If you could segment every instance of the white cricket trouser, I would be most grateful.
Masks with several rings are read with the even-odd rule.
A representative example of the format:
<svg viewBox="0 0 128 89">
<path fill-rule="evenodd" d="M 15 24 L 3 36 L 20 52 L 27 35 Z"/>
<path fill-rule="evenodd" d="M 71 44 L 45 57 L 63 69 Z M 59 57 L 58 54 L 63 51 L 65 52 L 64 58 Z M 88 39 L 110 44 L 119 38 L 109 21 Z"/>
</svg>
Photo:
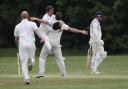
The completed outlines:
<svg viewBox="0 0 128 89">
<path fill-rule="evenodd" d="M 94 42 L 94 43 L 91 44 L 93 55 L 92 54 L 91 67 L 91 71 L 96 72 L 98 68 L 98 67 L 106 56 L 108 54 L 106 53 L 108 52 L 104 51 L 104 47 L 102 45 L 98 45 L 98 44 Z"/>
<path fill-rule="evenodd" d="M 51 50 L 51 46 L 50 41 L 48 37 L 48 36 L 43 33 L 43 37 L 45 42 L 44 46 L 45 45 L 50 53 Z"/>
<path fill-rule="evenodd" d="M 19 53 L 21 65 L 22 74 L 23 74 L 25 80 L 28 79 L 29 79 L 28 66 L 28 59 L 31 59 L 32 63 L 35 62 L 35 52 L 36 48 L 34 43 L 30 44 L 28 44 L 22 43 L 24 44 L 20 44 L 19 47 Z"/>
<path fill-rule="evenodd" d="M 53 50 L 53 52 L 55 56 L 56 62 L 60 70 L 63 75 L 67 74 L 65 67 L 65 64 L 62 56 L 61 47 L 54 47 Z M 42 75 L 44 75 L 45 71 L 45 68 L 46 58 L 50 53 L 45 45 L 44 45 L 41 51 L 39 61 L 39 73 L 37 74 Z"/>
</svg>

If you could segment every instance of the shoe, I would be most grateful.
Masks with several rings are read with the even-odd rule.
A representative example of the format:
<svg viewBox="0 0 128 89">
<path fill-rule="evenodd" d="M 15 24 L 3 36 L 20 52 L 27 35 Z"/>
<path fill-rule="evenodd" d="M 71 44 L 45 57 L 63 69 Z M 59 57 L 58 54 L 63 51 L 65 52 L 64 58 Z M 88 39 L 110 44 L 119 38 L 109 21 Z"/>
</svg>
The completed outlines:
<svg viewBox="0 0 128 89">
<path fill-rule="evenodd" d="M 97 75 L 101 73 L 98 71 L 91 71 L 91 74 L 94 75 L 96 74 Z"/>
<path fill-rule="evenodd" d="M 43 75 L 39 75 L 39 74 L 34 78 L 38 78 L 45 77 Z"/>
<path fill-rule="evenodd" d="M 28 79 L 26 79 L 25 82 L 26 85 L 30 85 L 30 80 Z"/>
<path fill-rule="evenodd" d="M 32 69 L 32 63 L 31 59 L 28 59 L 28 70 L 31 71 Z"/>
<path fill-rule="evenodd" d="M 65 79 L 68 77 L 67 74 L 62 74 L 62 77 Z"/>
</svg>

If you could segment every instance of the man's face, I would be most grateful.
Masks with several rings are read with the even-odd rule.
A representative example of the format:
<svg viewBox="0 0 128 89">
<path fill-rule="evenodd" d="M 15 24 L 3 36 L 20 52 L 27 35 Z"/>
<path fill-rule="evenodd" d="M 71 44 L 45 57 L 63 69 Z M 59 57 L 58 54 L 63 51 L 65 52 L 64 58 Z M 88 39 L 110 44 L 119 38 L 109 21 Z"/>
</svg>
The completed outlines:
<svg viewBox="0 0 128 89">
<path fill-rule="evenodd" d="M 54 12 L 54 9 L 52 9 L 48 11 L 48 13 L 51 17 Z"/>
<path fill-rule="evenodd" d="M 25 19 L 26 18 L 27 19 L 29 15 L 27 11 L 22 11 L 21 14 L 21 18 Z"/>
<path fill-rule="evenodd" d="M 98 16 L 98 19 L 101 23 L 102 21 L 102 16 Z"/>
</svg>

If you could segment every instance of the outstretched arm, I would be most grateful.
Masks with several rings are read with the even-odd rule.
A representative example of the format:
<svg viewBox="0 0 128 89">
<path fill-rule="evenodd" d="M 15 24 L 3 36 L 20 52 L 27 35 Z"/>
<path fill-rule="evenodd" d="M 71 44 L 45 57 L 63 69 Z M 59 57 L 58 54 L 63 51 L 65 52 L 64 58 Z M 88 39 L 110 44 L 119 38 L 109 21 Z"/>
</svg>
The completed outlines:
<svg viewBox="0 0 128 89">
<path fill-rule="evenodd" d="M 30 20 L 34 21 L 38 21 L 40 23 L 49 24 L 49 22 L 45 20 L 34 17 L 31 17 Z"/>
<path fill-rule="evenodd" d="M 69 26 L 68 31 L 75 33 L 80 33 L 84 35 L 87 35 L 88 33 L 89 32 L 85 30 L 81 30 L 74 28 L 70 27 Z"/>
</svg>

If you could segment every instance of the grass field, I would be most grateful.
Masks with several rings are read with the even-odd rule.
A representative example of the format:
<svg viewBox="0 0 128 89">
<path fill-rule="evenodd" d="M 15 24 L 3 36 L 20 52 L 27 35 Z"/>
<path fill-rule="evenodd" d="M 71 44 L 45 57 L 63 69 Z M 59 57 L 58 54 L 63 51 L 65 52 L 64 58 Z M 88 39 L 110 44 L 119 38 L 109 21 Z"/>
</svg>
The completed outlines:
<svg viewBox="0 0 128 89">
<path fill-rule="evenodd" d="M 128 56 L 108 56 L 106 60 L 105 59 L 100 67 L 101 74 L 99 75 L 90 75 L 90 71 L 89 68 L 87 68 L 85 64 L 86 64 L 85 60 L 86 60 L 84 56 L 68 56 L 65 61 L 66 67 L 68 74 L 69 75 L 67 79 L 62 79 L 57 66 L 54 60 L 54 57 L 48 57 L 46 67 L 46 74 L 44 78 L 36 79 L 35 76 L 38 71 L 38 58 L 36 58 L 36 62 L 35 66 L 32 71 L 30 77 L 31 75 L 31 80 L 32 84 L 27 86 L 25 84 L 24 86 L 23 78 L 22 76 L 18 76 L 17 61 L 16 57 L 0 57 L 0 89 L 128 89 Z"/>
</svg>

